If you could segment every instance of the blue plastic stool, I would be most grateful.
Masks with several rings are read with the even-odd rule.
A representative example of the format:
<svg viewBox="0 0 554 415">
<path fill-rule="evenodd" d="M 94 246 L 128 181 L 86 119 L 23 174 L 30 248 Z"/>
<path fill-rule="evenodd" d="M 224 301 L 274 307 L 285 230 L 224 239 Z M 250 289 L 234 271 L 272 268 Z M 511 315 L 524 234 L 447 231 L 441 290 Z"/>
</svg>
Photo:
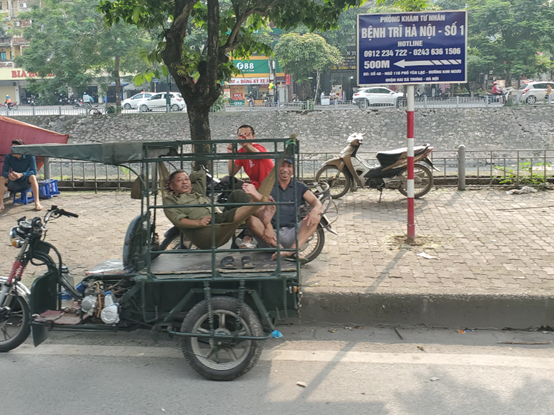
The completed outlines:
<svg viewBox="0 0 554 415">
<path fill-rule="evenodd" d="M 35 200 L 31 189 L 26 189 L 28 190 L 24 190 L 15 192 L 14 191 L 13 204 L 20 203 L 26 205 L 30 202 L 34 202 Z M 16 197 L 18 193 L 21 194 L 19 198 Z"/>
<path fill-rule="evenodd" d="M 48 185 L 50 198 L 52 196 L 59 195 L 60 193 L 60 191 L 58 189 L 58 180 L 54 179 L 48 179 L 43 181 L 44 184 Z"/>
<path fill-rule="evenodd" d="M 38 183 L 39 185 L 39 198 L 42 199 L 48 199 L 52 197 L 51 191 L 50 188 L 50 184 L 43 181 L 42 181 Z"/>
</svg>

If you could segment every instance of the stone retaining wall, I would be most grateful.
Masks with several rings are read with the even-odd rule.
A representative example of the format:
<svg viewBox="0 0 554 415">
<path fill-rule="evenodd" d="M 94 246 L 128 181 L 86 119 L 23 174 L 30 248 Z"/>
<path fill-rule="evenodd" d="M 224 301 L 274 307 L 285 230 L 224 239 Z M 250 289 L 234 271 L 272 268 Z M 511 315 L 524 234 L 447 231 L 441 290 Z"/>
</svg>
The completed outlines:
<svg viewBox="0 0 554 415">
<path fill-rule="evenodd" d="M 346 138 L 353 132 L 359 132 L 365 135 L 364 151 L 383 150 L 406 145 L 406 115 L 403 109 L 354 109 L 348 110 L 296 112 L 290 111 L 253 111 L 212 113 L 210 121 L 213 139 L 234 139 L 237 127 L 244 123 L 254 125 L 257 138 L 287 137 L 292 133 L 296 133 L 301 141 L 301 152 L 337 152 L 344 147 Z M 438 150 L 454 150 L 462 143 L 468 150 L 485 149 L 547 149 L 553 147 L 554 135 L 554 106 L 536 106 L 530 107 L 420 109 L 416 110 L 415 121 L 416 144 L 431 143 Z M 61 133 L 70 134 L 70 142 L 99 142 L 121 140 L 190 140 L 188 116 L 184 113 L 160 113 L 156 114 L 130 114 L 91 116 L 51 116 L 17 117 L 22 121 Z"/>
</svg>

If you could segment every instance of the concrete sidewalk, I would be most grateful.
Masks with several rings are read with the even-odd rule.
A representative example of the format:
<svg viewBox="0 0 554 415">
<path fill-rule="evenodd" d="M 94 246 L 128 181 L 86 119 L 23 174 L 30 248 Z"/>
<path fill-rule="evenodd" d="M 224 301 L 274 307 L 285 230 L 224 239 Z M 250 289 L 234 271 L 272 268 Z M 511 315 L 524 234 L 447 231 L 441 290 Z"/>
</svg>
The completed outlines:
<svg viewBox="0 0 554 415">
<path fill-rule="evenodd" d="M 325 248 L 318 259 L 302 268 L 303 293 L 301 317 L 306 321 L 341 323 L 425 324 L 433 326 L 466 327 L 507 327 L 518 328 L 554 326 L 554 304 L 551 298 L 554 292 L 554 193 L 548 191 L 522 195 L 508 195 L 502 190 L 459 191 L 439 188 L 416 202 L 416 226 L 417 244 L 411 247 L 403 243 L 406 232 L 406 199 L 397 192 L 385 191 L 381 203 L 377 203 L 379 192 L 364 190 L 349 194 L 337 203 L 339 213 L 333 226 L 340 236 L 327 233 Z M 44 207 L 56 204 L 81 216 L 77 219 L 63 217 L 50 223 L 47 239 L 59 249 L 67 265 L 78 282 L 84 272 L 103 260 L 120 257 L 124 235 L 129 221 L 140 212 L 140 201 L 131 200 L 128 192 L 80 193 L 63 192 L 60 196 L 43 202 Z M 3 241 L 0 250 L 0 275 L 8 275 L 16 250 L 8 246 L 8 231 L 23 215 L 34 216 L 32 206 L 13 205 L 6 203 L 7 209 L 0 217 L 0 234 Z M 171 226 L 162 213 L 158 219 L 160 236 Z M 24 282 L 29 286 L 38 271 L 31 267 L 26 272 Z"/>
</svg>

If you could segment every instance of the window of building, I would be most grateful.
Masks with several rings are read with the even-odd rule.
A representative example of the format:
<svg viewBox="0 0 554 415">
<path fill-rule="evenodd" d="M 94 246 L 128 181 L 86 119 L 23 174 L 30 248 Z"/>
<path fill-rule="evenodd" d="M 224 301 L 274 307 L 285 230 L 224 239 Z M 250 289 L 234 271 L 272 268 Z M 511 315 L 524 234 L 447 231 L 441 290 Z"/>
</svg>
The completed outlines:
<svg viewBox="0 0 554 415">
<path fill-rule="evenodd" d="M 0 52 L 0 60 L 3 61 L 7 60 L 6 57 L 6 52 Z"/>
</svg>

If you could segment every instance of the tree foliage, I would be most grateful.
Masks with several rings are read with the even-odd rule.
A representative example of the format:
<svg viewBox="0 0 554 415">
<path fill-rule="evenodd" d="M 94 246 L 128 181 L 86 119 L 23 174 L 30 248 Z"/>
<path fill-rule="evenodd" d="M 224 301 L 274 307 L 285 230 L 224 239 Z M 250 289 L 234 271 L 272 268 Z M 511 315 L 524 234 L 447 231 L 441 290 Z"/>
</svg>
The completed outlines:
<svg viewBox="0 0 554 415">
<path fill-rule="evenodd" d="M 337 48 L 328 44 L 323 37 L 316 34 L 310 33 L 302 35 L 295 33 L 290 33 L 282 36 L 274 49 L 274 53 L 282 68 L 288 73 L 292 75 L 297 83 L 307 83 L 312 75 L 313 71 L 323 71 L 331 68 L 335 65 L 340 64 L 342 60 L 340 52 Z"/>
<path fill-rule="evenodd" d="M 350 6 L 359 6 L 365 0 L 327 0 L 323 2 L 314 2 L 310 0 L 253 0 L 249 1 L 233 0 L 101 0 L 101 9 L 107 23 L 111 25 L 121 22 L 150 29 L 161 30 L 161 35 L 157 46 L 150 55 L 151 61 L 163 61 L 173 77 L 187 104 L 192 138 L 196 140 L 210 139 L 209 109 L 222 93 L 221 81 L 227 81 L 238 71 L 228 57 L 232 53 L 235 58 L 244 59 L 255 53 L 271 56 L 271 47 L 256 36 L 257 32 L 272 24 L 279 28 L 288 29 L 304 24 L 309 30 L 328 30 L 336 28 L 340 13 Z M 185 46 L 187 37 L 194 33 L 195 28 L 205 29 L 205 42 L 198 48 Z"/>
<path fill-rule="evenodd" d="M 56 77 L 42 80 L 31 78 L 31 87 L 36 92 L 52 96 L 53 93 L 65 91 L 67 84 L 80 94 L 91 84 L 93 79 L 107 73 L 106 82 L 119 82 L 119 71 L 132 72 L 144 69 L 146 64 L 140 61 L 138 55 L 139 49 L 145 47 L 146 33 L 137 28 L 122 24 L 106 27 L 102 17 L 96 9 L 98 2 L 86 0 L 45 0 L 41 7 L 36 7 L 21 16 L 32 21 L 32 25 L 23 32 L 25 37 L 31 44 L 17 60 L 18 64 L 28 71 L 36 73 L 40 78 L 52 74 Z"/>
<path fill-rule="evenodd" d="M 287 73 L 291 74 L 297 83 L 302 84 L 308 84 L 312 74 L 315 70 L 317 79 L 315 95 L 317 95 L 319 87 L 320 73 L 331 68 L 341 63 L 342 59 L 339 49 L 328 44 L 324 38 L 316 34 L 310 33 L 302 35 L 295 33 L 290 33 L 282 36 L 274 49 L 274 53 L 281 66 Z"/>
<path fill-rule="evenodd" d="M 479 57 L 477 61 L 483 72 L 489 71 L 506 74 L 507 84 L 511 83 L 512 74 L 531 76 L 544 68 L 537 54 L 545 45 L 544 41 L 552 35 L 554 19 L 553 7 L 548 3 L 541 0 L 473 0 L 469 5 L 469 23 L 470 45 L 475 55 Z"/>
</svg>

